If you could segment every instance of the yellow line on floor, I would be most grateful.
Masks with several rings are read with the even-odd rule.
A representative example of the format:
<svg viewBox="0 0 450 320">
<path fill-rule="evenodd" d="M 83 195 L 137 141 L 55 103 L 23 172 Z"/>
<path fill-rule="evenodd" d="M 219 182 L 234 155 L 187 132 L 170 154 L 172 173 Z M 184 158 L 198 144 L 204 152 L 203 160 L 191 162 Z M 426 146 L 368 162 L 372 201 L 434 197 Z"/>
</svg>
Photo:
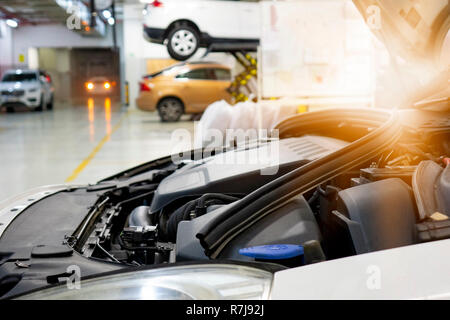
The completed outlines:
<svg viewBox="0 0 450 320">
<path fill-rule="evenodd" d="M 65 181 L 66 183 L 71 182 L 76 179 L 78 175 L 82 172 L 95 156 L 102 148 L 106 142 L 110 139 L 111 135 L 120 127 L 124 119 L 128 116 L 129 112 L 127 112 L 127 113 L 123 115 L 117 124 L 112 128 L 111 132 L 104 136 L 102 139 L 92 151 L 80 164 Z"/>
</svg>

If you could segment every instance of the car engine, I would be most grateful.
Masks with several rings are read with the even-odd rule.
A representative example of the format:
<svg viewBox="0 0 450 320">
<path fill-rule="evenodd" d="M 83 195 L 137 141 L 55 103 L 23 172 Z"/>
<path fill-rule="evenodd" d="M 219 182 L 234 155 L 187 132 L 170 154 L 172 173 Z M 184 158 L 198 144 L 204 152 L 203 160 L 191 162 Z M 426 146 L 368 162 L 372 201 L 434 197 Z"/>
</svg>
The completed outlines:
<svg viewBox="0 0 450 320">
<path fill-rule="evenodd" d="M 145 265 L 214 259 L 268 262 L 287 267 L 297 266 L 424 242 L 450 238 L 450 118 L 423 111 L 415 111 L 402 114 L 402 134 L 394 145 L 363 164 L 352 167 L 305 192 L 294 196 L 267 214 L 256 219 L 238 222 L 246 225 L 245 230 L 222 242 L 214 255 L 208 250 L 201 235 L 213 229 L 229 231 L 238 226 L 230 223 L 237 215 L 223 219 L 224 213 L 256 190 L 305 165 L 332 154 L 358 140 L 373 129 L 338 120 L 334 126 L 318 128 L 299 135 L 291 132 L 276 140 L 262 141 L 223 152 L 213 152 L 209 157 L 185 159 L 175 164 L 170 159 L 162 160 L 108 179 L 90 187 L 89 191 L 103 193 L 97 204 L 91 211 L 90 217 L 77 231 L 69 243 L 84 256 L 129 265 Z M 282 249 L 294 245 L 302 246 L 302 259 L 274 254 L 270 258 L 247 253 L 258 248 Z M 235 158 L 236 164 L 223 163 L 223 156 Z M 259 161 L 250 161 L 257 153 Z M 239 157 L 248 160 L 237 163 Z"/>
</svg>

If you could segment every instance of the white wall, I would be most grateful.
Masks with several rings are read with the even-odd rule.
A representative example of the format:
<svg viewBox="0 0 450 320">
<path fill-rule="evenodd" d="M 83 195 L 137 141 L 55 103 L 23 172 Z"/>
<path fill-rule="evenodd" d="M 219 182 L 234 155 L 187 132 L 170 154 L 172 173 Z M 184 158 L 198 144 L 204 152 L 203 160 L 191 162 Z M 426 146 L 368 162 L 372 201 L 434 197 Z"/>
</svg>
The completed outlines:
<svg viewBox="0 0 450 320">
<path fill-rule="evenodd" d="M 13 30 L 13 52 L 14 58 L 18 63 L 18 56 L 21 54 L 25 55 L 25 60 L 24 64 L 28 64 L 28 50 L 30 47 L 41 48 L 60 48 L 83 47 L 112 47 L 112 33 L 109 28 L 105 38 L 96 38 L 84 37 L 77 33 L 66 28 L 66 25 L 42 25 L 40 26 L 23 26 Z"/>
<path fill-rule="evenodd" d="M 5 69 L 10 67 L 13 63 L 12 56 L 12 38 L 11 34 L 12 34 L 11 30 L 6 24 L 3 20 L 0 20 L 0 73 L 2 73 Z"/>
<path fill-rule="evenodd" d="M 30 47 L 29 49 L 28 47 L 28 68 L 32 69 L 36 69 L 39 68 L 39 52 L 37 48 Z"/>
<path fill-rule="evenodd" d="M 129 97 L 130 107 L 135 107 L 135 100 L 138 94 L 138 83 L 143 75 L 146 73 L 146 59 L 151 58 L 159 59 L 166 58 L 170 58 L 164 46 L 147 42 L 143 37 L 143 25 L 142 16 L 143 5 L 130 5 L 124 4 L 124 21 L 123 25 L 124 43 L 125 69 L 125 79 L 129 84 Z"/>
</svg>

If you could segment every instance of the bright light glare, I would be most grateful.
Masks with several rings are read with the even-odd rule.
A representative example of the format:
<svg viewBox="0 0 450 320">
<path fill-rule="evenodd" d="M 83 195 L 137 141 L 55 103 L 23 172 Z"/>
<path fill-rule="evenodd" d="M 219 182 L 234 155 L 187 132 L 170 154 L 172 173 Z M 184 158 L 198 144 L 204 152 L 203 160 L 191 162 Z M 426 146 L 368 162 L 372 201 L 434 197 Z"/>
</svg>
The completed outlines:
<svg viewBox="0 0 450 320">
<path fill-rule="evenodd" d="M 445 69 L 450 68 L 450 31 L 449 29 L 445 38 L 442 46 L 441 59 L 441 66 Z"/>
<path fill-rule="evenodd" d="M 9 27 L 14 28 L 18 27 L 18 22 L 15 20 L 11 19 L 7 19 L 6 22 L 6 23 Z"/>
<path fill-rule="evenodd" d="M 105 82 L 104 84 L 104 88 L 106 89 L 110 89 L 111 86 L 109 82 Z"/>
<path fill-rule="evenodd" d="M 107 20 L 109 25 L 114 25 L 115 23 L 115 19 L 112 17 L 111 17 Z"/>
<path fill-rule="evenodd" d="M 111 12 L 108 10 L 104 10 L 102 13 L 105 19 L 108 19 L 112 17 Z"/>
<path fill-rule="evenodd" d="M 94 88 L 94 84 L 91 82 L 90 82 L 86 84 L 86 88 L 89 90 L 92 90 Z"/>
</svg>

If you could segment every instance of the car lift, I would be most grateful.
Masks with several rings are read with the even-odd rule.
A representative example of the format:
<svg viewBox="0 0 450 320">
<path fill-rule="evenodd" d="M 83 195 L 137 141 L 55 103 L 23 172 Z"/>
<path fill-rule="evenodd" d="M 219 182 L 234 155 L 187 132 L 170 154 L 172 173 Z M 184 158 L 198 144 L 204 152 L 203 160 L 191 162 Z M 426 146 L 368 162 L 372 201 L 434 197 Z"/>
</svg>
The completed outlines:
<svg viewBox="0 0 450 320">
<path fill-rule="evenodd" d="M 235 77 L 229 89 L 228 90 L 235 100 L 235 103 L 247 101 L 251 95 L 256 99 L 257 93 L 257 86 L 256 82 L 258 74 L 257 73 L 257 59 L 251 56 L 248 52 L 243 51 L 241 52 L 230 52 L 240 64 L 244 67 L 244 71 L 243 71 Z"/>
<path fill-rule="evenodd" d="M 234 99 L 234 103 L 248 101 L 250 97 L 254 97 L 251 99 L 256 99 L 257 95 L 257 59 L 252 56 L 249 52 L 255 52 L 257 46 L 253 43 L 248 43 L 236 44 L 234 48 L 230 48 L 229 44 L 225 47 L 221 48 L 221 44 L 216 43 L 208 47 L 203 57 L 205 57 L 211 52 L 223 52 L 231 54 L 244 69 L 245 70 L 235 76 L 228 91 Z"/>
</svg>

